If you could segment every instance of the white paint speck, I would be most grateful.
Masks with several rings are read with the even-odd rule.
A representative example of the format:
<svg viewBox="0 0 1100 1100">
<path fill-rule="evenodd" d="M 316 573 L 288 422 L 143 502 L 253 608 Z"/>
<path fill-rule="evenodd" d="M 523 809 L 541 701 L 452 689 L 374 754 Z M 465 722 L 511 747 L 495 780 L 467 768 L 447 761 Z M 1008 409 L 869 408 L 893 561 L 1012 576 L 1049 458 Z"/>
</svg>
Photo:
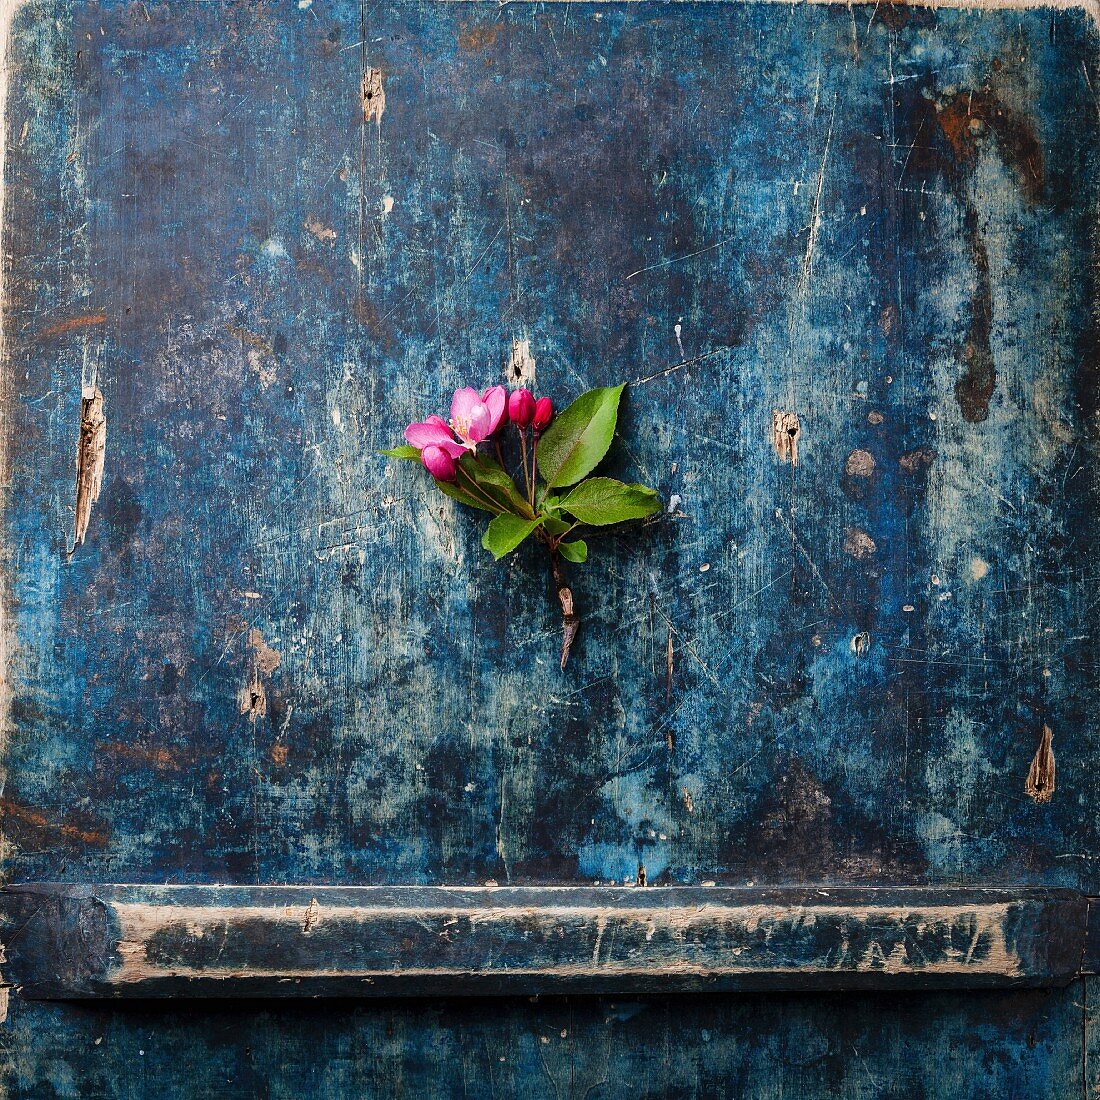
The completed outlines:
<svg viewBox="0 0 1100 1100">
<path fill-rule="evenodd" d="M 674 514 L 679 510 L 682 503 L 682 497 L 678 494 L 671 494 L 667 510 L 668 514 Z"/>
<path fill-rule="evenodd" d="M 983 579 L 989 572 L 989 565 L 984 559 L 979 556 L 975 556 L 969 563 L 969 569 L 972 580 L 979 581 Z"/>
<path fill-rule="evenodd" d="M 682 341 L 682 316 L 674 326 L 674 332 L 680 355 L 682 360 L 687 358 Z"/>
<path fill-rule="evenodd" d="M 709 563 L 704 563 L 699 566 L 699 572 L 704 573 L 708 571 L 711 567 Z"/>
<path fill-rule="evenodd" d="M 281 259 L 288 258 L 288 252 L 283 242 L 278 237 L 271 237 L 265 241 L 262 247 L 262 251 L 267 255 L 273 258 Z"/>
<path fill-rule="evenodd" d="M 298 0 L 298 9 L 303 11 L 306 10 L 312 6 L 313 0 Z"/>
<path fill-rule="evenodd" d="M 381 202 L 382 211 L 383 215 L 389 215 L 393 209 L 395 201 L 393 196 L 387 194 L 382 197 Z"/>
<path fill-rule="evenodd" d="M 331 420 L 336 429 L 342 431 L 342 415 L 339 406 L 333 406 L 331 413 Z"/>
</svg>

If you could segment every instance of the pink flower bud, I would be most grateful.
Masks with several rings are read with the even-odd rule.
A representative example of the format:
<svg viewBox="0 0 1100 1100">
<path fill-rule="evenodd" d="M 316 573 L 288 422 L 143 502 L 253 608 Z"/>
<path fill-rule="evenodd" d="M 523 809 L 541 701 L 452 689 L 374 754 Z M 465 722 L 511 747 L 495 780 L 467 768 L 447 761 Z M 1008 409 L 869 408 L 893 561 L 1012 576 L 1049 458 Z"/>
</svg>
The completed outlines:
<svg viewBox="0 0 1100 1100">
<path fill-rule="evenodd" d="M 512 422 L 521 429 L 526 429 L 531 423 L 535 414 L 536 403 L 531 391 L 523 387 L 512 392 L 508 400 L 508 414 Z"/>
<path fill-rule="evenodd" d="M 535 431 L 542 431 L 550 424 L 554 414 L 553 403 L 549 397 L 542 397 L 535 403 L 532 423 Z"/>
<path fill-rule="evenodd" d="M 421 450 L 421 461 L 423 465 L 433 477 L 440 481 L 451 482 L 457 479 L 457 464 L 455 459 L 440 446 L 430 445 Z"/>
</svg>

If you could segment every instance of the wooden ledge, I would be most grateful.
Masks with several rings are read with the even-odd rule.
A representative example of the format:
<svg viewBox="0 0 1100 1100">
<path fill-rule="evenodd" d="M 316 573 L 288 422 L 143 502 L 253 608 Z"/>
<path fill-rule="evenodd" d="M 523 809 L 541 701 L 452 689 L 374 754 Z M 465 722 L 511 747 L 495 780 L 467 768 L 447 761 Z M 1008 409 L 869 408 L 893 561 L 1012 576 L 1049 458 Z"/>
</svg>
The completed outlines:
<svg viewBox="0 0 1100 1100">
<path fill-rule="evenodd" d="M 39 999 L 103 997 L 464 995 L 769 990 L 887 989 L 1066 984 L 1085 970 L 1089 899 L 1073 891 L 1032 889 L 840 888 L 703 888 L 195 886 L 33 884 L 9 886 L 0 891 L 3 982 Z"/>
</svg>

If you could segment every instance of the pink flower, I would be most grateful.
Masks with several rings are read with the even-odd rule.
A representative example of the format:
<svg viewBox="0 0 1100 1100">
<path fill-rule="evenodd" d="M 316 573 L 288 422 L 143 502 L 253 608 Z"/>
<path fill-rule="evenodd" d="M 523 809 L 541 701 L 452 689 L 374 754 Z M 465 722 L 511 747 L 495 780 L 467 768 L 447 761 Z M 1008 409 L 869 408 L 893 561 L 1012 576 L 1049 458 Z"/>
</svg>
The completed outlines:
<svg viewBox="0 0 1100 1100">
<path fill-rule="evenodd" d="M 458 459 L 465 451 L 475 451 L 478 444 L 491 436 L 506 419 L 507 396 L 503 385 L 489 388 L 482 396 L 470 388 L 456 389 L 452 402 L 450 426 L 439 416 L 430 416 L 424 421 L 411 424 L 406 428 L 404 435 L 408 443 L 422 451 L 435 446 L 452 459 Z"/>
<path fill-rule="evenodd" d="M 507 400 L 504 386 L 496 386 L 487 390 L 484 395 L 469 387 L 456 390 L 452 399 L 450 427 L 469 451 L 476 449 L 477 444 L 487 439 L 498 429 L 505 417 Z"/>
<path fill-rule="evenodd" d="M 487 389 L 482 396 L 482 400 L 490 410 L 491 420 L 490 435 L 494 434 L 497 430 L 507 423 L 508 419 L 507 406 L 507 393 L 504 386 L 496 386 Z"/>
<path fill-rule="evenodd" d="M 522 430 L 527 428 L 531 423 L 534 416 L 536 403 L 532 393 L 527 388 L 521 388 L 512 392 L 508 399 L 508 414 L 511 421 Z"/>
<path fill-rule="evenodd" d="M 543 430 L 551 423 L 554 413 L 553 403 L 549 397 L 542 397 L 535 403 L 532 423 L 535 431 L 538 432 Z"/>
<path fill-rule="evenodd" d="M 457 477 L 457 465 L 456 458 L 438 445 L 427 445 L 421 452 L 421 462 L 431 475 L 439 481 L 448 482 L 454 481 Z"/>
<path fill-rule="evenodd" d="M 426 421 L 410 424 L 406 429 L 404 435 L 407 442 L 422 450 L 428 447 L 437 447 L 455 460 L 467 449 L 461 444 L 456 442 L 446 423 L 438 416 L 430 416 Z"/>
</svg>

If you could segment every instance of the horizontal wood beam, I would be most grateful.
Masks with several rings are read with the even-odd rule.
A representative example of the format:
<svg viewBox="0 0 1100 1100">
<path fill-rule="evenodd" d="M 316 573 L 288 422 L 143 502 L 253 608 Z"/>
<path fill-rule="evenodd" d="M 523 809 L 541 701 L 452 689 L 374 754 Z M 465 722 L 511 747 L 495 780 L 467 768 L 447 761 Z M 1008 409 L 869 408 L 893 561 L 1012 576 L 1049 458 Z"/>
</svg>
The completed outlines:
<svg viewBox="0 0 1100 1100">
<path fill-rule="evenodd" d="M 2 980 L 32 998 L 203 996 L 326 996 L 665 992 L 1063 985 L 1083 972 L 1087 935 L 1089 899 L 1068 890 L 889 888 L 878 889 L 670 887 L 666 888 L 484 887 L 161 886 L 36 884 L 5 887 L 0 893 L 3 947 Z"/>
</svg>

